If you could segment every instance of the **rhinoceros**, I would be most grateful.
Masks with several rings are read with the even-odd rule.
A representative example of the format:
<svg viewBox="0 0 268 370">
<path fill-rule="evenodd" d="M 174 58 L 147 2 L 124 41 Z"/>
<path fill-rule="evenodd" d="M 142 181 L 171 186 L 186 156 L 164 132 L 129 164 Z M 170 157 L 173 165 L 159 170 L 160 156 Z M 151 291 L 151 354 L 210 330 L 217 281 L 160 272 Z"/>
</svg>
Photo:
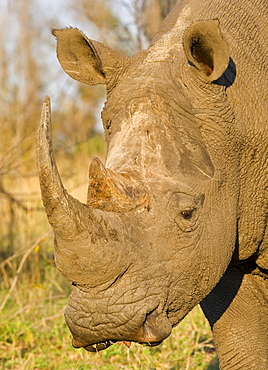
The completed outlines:
<svg viewBox="0 0 268 370">
<path fill-rule="evenodd" d="M 267 46 L 268 24 L 268 0 L 181 0 L 166 18 L 148 48 L 129 58 L 96 41 L 90 40 L 77 28 L 55 29 L 58 59 L 65 72 L 74 79 L 90 85 L 105 84 L 107 89 L 107 101 L 101 115 L 108 147 L 105 165 L 97 158 L 93 158 L 89 168 L 89 181 L 87 205 L 74 198 L 64 189 L 54 160 L 51 138 L 49 97 L 45 99 L 38 136 L 38 163 L 42 197 L 48 219 L 55 234 L 55 258 L 58 269 L 73 285 L 65 313 L 66 321 L 72 334 L 74 347 L 83 347 L 89 351 L 99 351 L 118 341 L 137 342 L 153 346 L 162 342 L 193 307 L 200 303 L 212 329 L 221 369 L 268 369 L 268 252 L 267 203 L 268 169 L 267 163 L 268 145 L 267 135 L 268 59 Z"/>
</svg>

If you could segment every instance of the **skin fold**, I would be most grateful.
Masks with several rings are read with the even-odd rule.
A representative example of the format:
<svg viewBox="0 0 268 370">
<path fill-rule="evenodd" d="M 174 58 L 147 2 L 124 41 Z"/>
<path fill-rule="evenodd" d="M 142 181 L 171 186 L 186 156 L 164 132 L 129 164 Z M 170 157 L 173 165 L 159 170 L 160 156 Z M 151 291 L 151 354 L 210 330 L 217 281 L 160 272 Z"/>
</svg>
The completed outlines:
<svg viewBox="0 0 268 370">
<path fill-rule="evenodd" d="M 264 0 L 204 0 L 181 0 L 166 18 L 150 47 L 129 58 L 87 37 L 75 27 L 52 31 L 57 40 L 57 56 L 65 72 L 78 81 L 92 85 L 105 83 L 107 90 L 107 101 L 101 114 L 108 148 L 105 165 L 94 157 L 90 166 L 87 204 L 82 204 L 67 193 L 63 186 L 55 163 L 51 141 L 50 105 L 49 98 L 45 99 L 38 135 L 37 159 L 43 203 L 55 236 L 55 257 L 58 269 L 73 285 L 65 315 L 67 323 L 73 336 L 73 345 L 93 352 L 104 349 L 118 341 L 145 343 L 152 346 L 161 343 L 190 310 L 199 303 L 211 325 L 220 362 L 221 369 L 268 369 L 268 310 L 267 193 L 268 177 L 267 102 L 268 60 L 267 56 L 268 6 Z"/>
</svg>

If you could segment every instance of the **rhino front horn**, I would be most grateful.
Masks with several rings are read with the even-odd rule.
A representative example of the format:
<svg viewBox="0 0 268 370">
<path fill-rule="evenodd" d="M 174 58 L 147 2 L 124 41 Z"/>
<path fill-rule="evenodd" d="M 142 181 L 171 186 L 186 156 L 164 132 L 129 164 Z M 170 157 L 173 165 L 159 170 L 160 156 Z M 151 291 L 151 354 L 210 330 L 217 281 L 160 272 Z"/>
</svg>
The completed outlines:
<svg viewBox="0 0 268 370">
<path fill-rule="evenodd" d="M 126 250 L 121 246 L 126 243 L 121 231 L 123 228 L 116 216 L 103 211 L 94 209 L 80 202 L 67 193 L 62 184 L 57 168 L 53 153 L 51 138 L 50 107 L 50 99 L 46 97 L 43 106 L 39 130 L 37 140 L 37 161 L 42 198 L 46 210 L 47 216 L 55 235 L 55 259 L 58 268 L 67 279 L 77 284 L 86 284 L 93 287 L 104 283 L 112 279 L 126 269 L 126 265 L 124 261 L 127 261 Z M 118 260 L 118 265 L 112 262 Z M 111 241 L 111 234 L 113 237 Z"/>
<path fill-rule="evenodd" d="M 109 169 L 106 169 L 98 158 L 94 157 L 92 160 L 89 171 L 89 184 L 87 201 L 89 206 L 109 212 L 127 212 L 142 207 L 144 208 L 148 206 L 148 198 L 145 190 L 141 183 L 126 174 L 122 174 L 116 173 Z"/>
<path fill-rule="evenodd" d="M 64 188 L 57 168 L 53 152 L 51 133 L 51 117 L 50 98 L 47 96 L 44 101 L 42 111 L 39 129 L 37 139 L 37 162 L 42 198 L 49 221 L 55 233 L 60 233 L 64 239 L 64 231 L 69 237 L 78 233 L 77 227 L 76 226 L 77 222 L 75 222 L 79 208 L 84 206 L 77 200 L 70 196 Z"/>
</svg>

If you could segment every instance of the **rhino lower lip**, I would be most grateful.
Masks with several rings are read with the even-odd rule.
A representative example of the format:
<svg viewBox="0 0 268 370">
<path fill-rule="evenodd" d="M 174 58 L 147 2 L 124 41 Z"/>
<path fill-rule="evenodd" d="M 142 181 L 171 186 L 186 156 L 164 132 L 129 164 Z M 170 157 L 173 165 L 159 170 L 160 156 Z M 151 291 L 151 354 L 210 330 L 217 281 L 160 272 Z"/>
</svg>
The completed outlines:
<svg viewBox="0 0 268 370">
<path fill-rule="evenodd" d="M 107 341 L 98 343 L 82 347 L 86 350 L 90 352 L 98 352 L 102 350 L 106 349 L 112 345 L 116 343 L 120 344 L 124 344 L 129 348 L 132 342 L 128 341 L 121 341 L 119 342 L 115 341 L 109 340 Z M 160 342 L 136 342 L 142 345 L 144 345 L 152 347 L 156 346 L 162 343 L 162 341 L 158 341 Z"/>
<path fill-rule="evenodd" d="M 120 344 L 124 344 L 128 347 L 130 347 L 131 342 L 134 342 L 151 347 L 159 345 L 164 339 L 168 337 L 170 333 L 172 328 L 166 314 L 161 311 L 157 313 L 157 307 L 146 315 L 143 323 L 140 327 L 135 334 L 132 335 L 132 340 L 124 339 L 117 339 L 106 340 L 101 342 L 85 345 L 86 343 L 76 339 L 73 340 L 73 346 L 76 348 L 82 347 L 86 350 L 92 352 L 98 352 L 107 348 L 116 343 Z"/>
<path fill-rule="evenodd" d="M 82 347 L 86 350 L 90 352 L 97 352 L 105 349 L 109 347 L 116 342 L 108 340 L 108 341 L 98 343 Z"/>
</svg>

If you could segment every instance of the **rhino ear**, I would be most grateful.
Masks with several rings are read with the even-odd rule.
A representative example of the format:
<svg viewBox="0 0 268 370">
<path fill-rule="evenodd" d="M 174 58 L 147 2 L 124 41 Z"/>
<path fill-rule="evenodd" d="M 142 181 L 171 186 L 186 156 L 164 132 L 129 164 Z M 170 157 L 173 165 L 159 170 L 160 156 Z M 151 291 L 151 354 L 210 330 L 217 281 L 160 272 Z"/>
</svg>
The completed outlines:
<svg viewBox="0 0 268 370">
<path fill-rule="evenodd" d="M 110 75 L 112 76 L 115 69 L 117 70 L 117 77 L 120 73 L 120 69 L 124 69 L 127 64 L 129 58 L 128 58 L 100 43 L 89 39 L 79 30 L 75 28 L 67 28 L 65 29 L 53 29 L 52 33 L 57 39 L 57 56 L 60 63 L 65 72 L 71 77 L 77 81 L 92 85 L 105 84 L 110 80 Z"/>
<path fill-rule="evenodd" d="M 183 41 L 184 50 L 189 63 L 197 69 L 206 82 L 210 82 L 219 79 L 228 67 L 230 57 L 230 53 L 228 44 L 221 33 L 218 20 L 211 20 L 209 21 L 199 21 L 190 26 L 185 33 Z"/>
</svg>

